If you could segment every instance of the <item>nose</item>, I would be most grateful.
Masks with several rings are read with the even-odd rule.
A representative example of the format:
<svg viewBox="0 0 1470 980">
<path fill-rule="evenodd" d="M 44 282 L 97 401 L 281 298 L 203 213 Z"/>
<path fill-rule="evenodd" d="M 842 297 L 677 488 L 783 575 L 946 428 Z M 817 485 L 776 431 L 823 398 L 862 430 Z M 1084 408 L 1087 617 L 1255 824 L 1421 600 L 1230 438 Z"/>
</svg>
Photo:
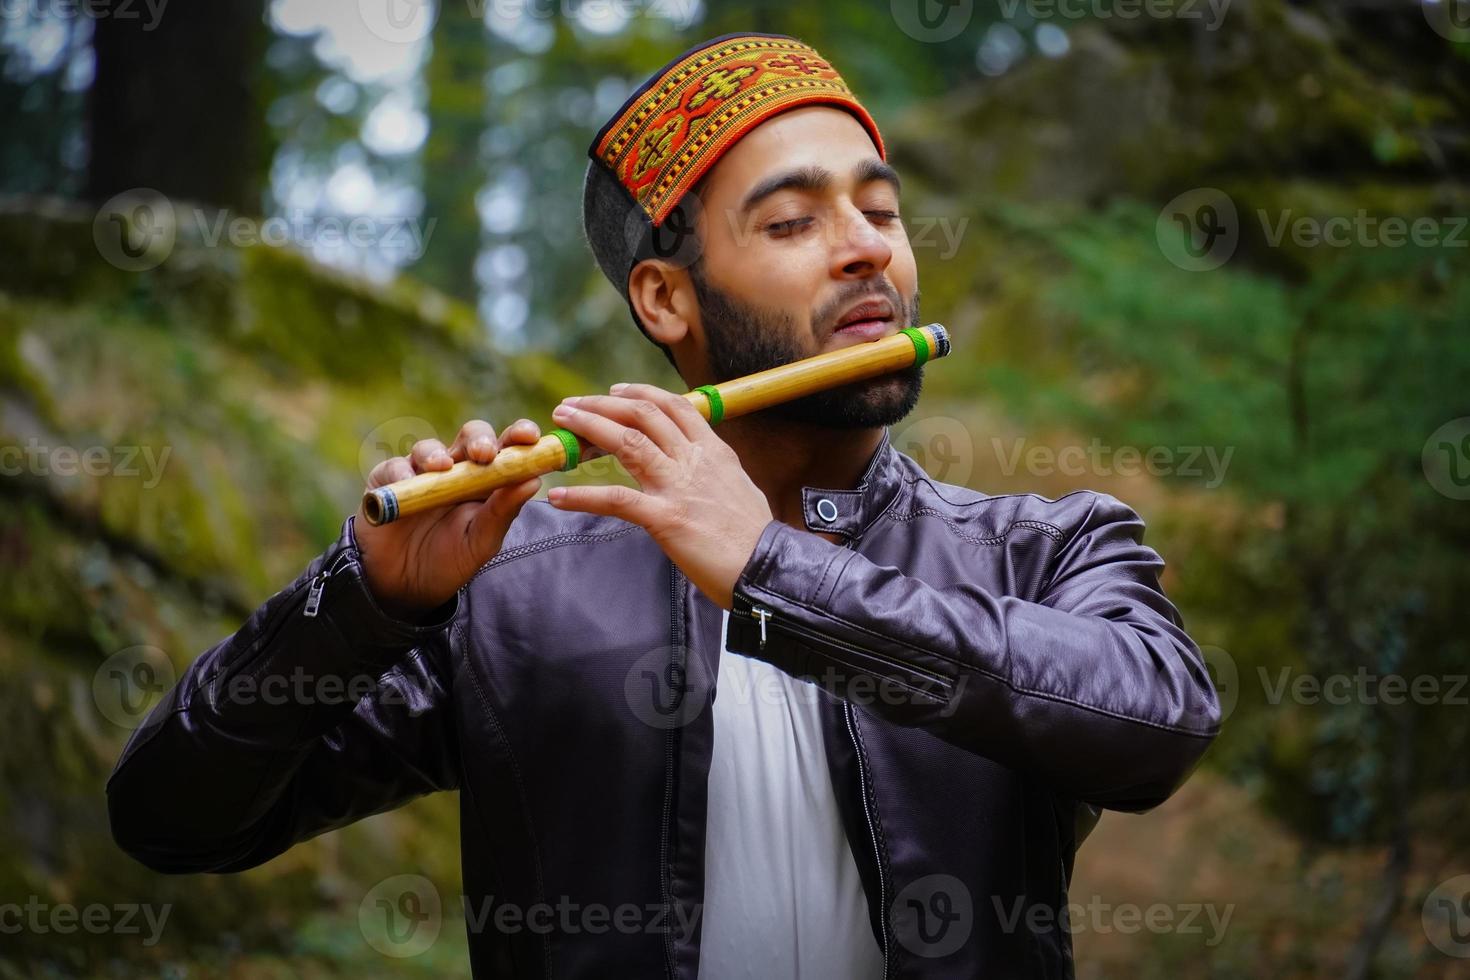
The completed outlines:
<svg viewBox="0 0 1470 980">
<path fill-rule="evenodd" d="M 834 240 L 831 255 L 833 277 L 841 279 L 864 279 L 883 273 L 892 261 L 893 249 L 882 229 L 875 226 L 863 212 L 854 206 L 849 205 L 842 209 L 841 215 L 834 225 Z"/>
</svg>

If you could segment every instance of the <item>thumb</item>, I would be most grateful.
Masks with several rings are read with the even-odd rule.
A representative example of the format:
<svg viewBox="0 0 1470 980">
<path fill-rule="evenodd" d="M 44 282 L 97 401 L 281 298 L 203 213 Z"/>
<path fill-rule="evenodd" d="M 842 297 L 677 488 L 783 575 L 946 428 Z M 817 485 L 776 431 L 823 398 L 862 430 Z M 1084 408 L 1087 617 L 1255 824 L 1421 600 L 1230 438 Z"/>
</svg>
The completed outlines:
<svg viewBox="0 0 1470 980">
<path fill-rule="evenodd" d="M 492 558 L 499 550 L 510 525 L 525 503 L 537 493 L 541 484 L 540 477 L 534 477 L 520 483 L 496 489 L 490 496 L 473 514 L 466 529 L 466 539 L 475 559 L 476 567 Z"/>
</svg>

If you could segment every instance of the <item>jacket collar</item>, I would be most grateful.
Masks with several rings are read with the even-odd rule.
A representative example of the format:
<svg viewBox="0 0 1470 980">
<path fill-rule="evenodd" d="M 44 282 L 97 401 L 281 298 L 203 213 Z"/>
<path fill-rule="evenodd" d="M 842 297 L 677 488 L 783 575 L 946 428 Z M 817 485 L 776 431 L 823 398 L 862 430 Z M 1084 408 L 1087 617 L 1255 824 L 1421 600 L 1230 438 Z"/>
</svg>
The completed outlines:
<svg viewBox="0 0 1470 980">
<path fill-rule="evenodd" d="M 850 540 L 860 538 L 871 524 L 889 507 L 903 483 L 903 473 L 897 458 L 897 451 L 892 447 L 889 427 L 885 426 L 880 443 L 872 455 L 855 489 L 843 489 L 806 486 L 802 488 L 804 522 L 808 531 L 840 534 Z"/>
</svg>

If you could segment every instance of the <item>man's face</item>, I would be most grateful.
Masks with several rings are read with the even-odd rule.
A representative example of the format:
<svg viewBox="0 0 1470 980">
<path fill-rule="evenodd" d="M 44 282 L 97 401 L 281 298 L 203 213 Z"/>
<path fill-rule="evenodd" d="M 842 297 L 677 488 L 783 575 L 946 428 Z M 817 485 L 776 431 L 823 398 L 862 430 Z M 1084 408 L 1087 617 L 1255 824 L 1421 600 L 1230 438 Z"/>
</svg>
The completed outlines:
<svg viewBox="0 0 1470 980">
<path fill-rule="evenodd" d="M 848 112 L 829 107 L 806 107 L 781 114 L 752 130 L 721 158 L 701 186 L 698 226 L 702 248 L 699 261 L 689 270 L 699 304 L 700 323 L 709 373 L 718 382 L 870 340 L 919 323 L 917 277 L 913 254 L 901 220 L 896 175 L 882 162 L 864 128 Z M 767 411 L 776 417 L 834 428 L 865 428 L 890 425 L 905 417 L 917 403 L 922 381 L 922 366 L 915 367 L 786 402 Z M 856 314 L 866 320 L 859 331 L 838 329 Z"/>
</svg>

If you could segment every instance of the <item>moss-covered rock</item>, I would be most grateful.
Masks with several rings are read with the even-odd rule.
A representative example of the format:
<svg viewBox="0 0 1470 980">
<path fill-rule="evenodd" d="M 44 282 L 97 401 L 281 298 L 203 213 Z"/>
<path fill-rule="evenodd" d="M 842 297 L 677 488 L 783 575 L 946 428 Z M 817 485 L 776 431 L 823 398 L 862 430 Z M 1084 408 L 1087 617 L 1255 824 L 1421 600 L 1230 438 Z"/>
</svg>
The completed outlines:
<svg viewBox="0 0 1470 980">
<path fill-rule="evenodd" d="M 157 976 L 187 962 L 194 975 L 340 975 L 343 969 L 381 970 L 382 962 L 356 931 L 357 901 L 390 868 L 432 876 L 452 895 L 459 879 L 454 800 L 434 797 L 313 842 L 243 876 L 160 878 L 123 856 L 110 842 L 102 784 L 141 711 L 119 712 L 107 670 L 143 648 L 160 690 L 194 657 L 224 637 L 331 541 L 356 505 L 370 465 L 428 435 L 451 439 L 461 421 L 480 416 L 502 426 L 521 416 L 544 421 L 560 396 L 591 390 L 585 381 L 538 354 L 507 355 L 490 347 L 470 310 L 412 282 L 377 285 L 332 272 L 293 252 L 264 246 L 232 249 L 179 239 L 162 265 L 128 273 L 105 260 L 93 239 L 91 211 L 51 201 L 10 201 L 0 209 L 0 443 L 7 451 L 0 524 L 0 710 L 8 721 L 0 766 L 0 827 L 12 843 L 0 858 L 0 895 L 76 905 L 140 902 L 172 906 L 163 943 L 145 947 L 137 936 L 23 931 L 0 948 L 0 972 Z M 412 969 L 441 976 L 465 975 L 462 944 L 447 939 Z"/>
</svg>

